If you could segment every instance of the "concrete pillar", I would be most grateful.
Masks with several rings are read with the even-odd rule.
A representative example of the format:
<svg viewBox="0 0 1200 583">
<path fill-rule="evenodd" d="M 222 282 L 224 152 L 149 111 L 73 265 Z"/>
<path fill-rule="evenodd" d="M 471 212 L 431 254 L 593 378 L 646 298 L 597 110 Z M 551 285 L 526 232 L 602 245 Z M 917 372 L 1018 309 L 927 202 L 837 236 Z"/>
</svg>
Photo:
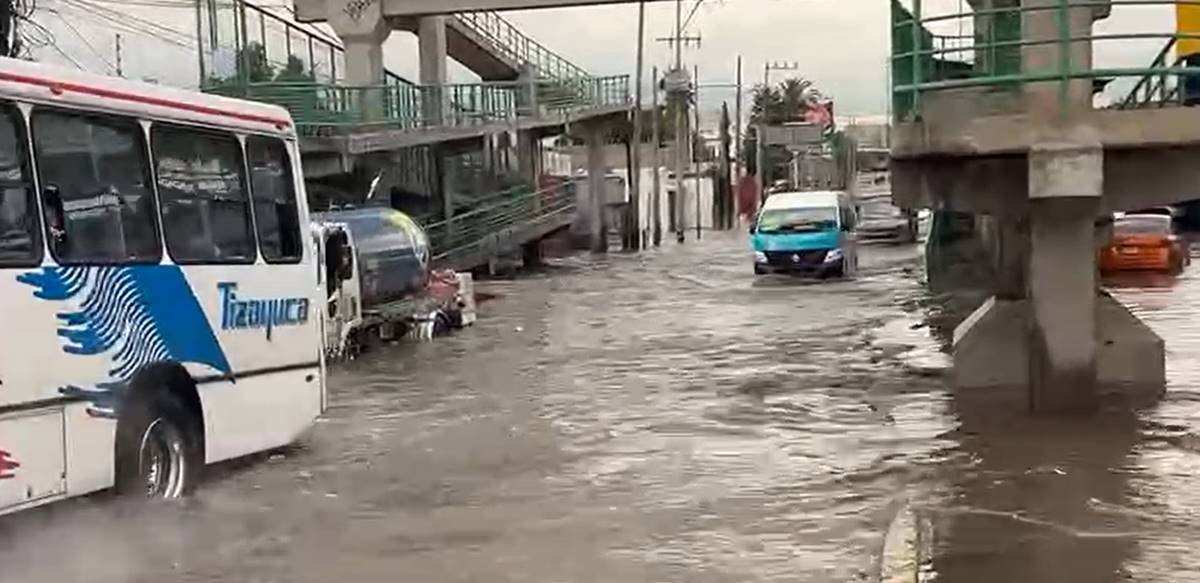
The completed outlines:
<svg viewBox="0 0 1200 583">
<path fill-rule="evenodd" d="M 346 66 L 344 84 L 356 88 L 349 96 L 354 104 L 362 113 L 363 121 L 376 121 L 384 117 L 384 66 L 382 52 L 383 42 L 390 36 L 391 28 L 383 16 L 379 2 L 364 5 L 348 0 L 327 0 L 326 6 L 327 22 L 344 44 Z"/>
<path fill-rule="evenodd" d="M 1027 276 L 1029 256 L 1029 233 L 1028 220 L 1021 218 L 1006 218 L 999 218 L 994 222 L 993 249 L 995 284 L 995 296 L 1001 300 L 1021 300 L 1027 297 Z"/>
<path fill-rule="evenodd" d="M 418 26 L 419 82 L 423 86 L 422 103 L 425 125 L 441 125 L 444 121 L 444 115 L 447 109 L 448 99 L 445 89 L 447 81 L 447 61 L 446 16 L 438 16 L 420 17 Z"/>
<path fill-rule="evenodd" d="M 516 135 L 517 145 L 516 143 L 519 176 L 536 186 L 539 173 L 540 144 L 535 133 L 528 130 L 519 130 Z"/>
<path fill-rule="evenodd" d="M 385 116 L 384 89 L 384 72 L 382 54 L 382 43 L 363 39 L 343 39 L 345 47 L 346 69 L 346 85 L 356 88 L 350 96 L 356 103 L 365 122 L 381 121 Z"/>
<path fill-rule="evenodd" d="M 518 79 L 519 84 L 517 108 L 518 116 L 537 117 L 540 113 L 538 90 L 538 80 L 537 73 L 533 66 L 527 63 L 522 65 Z"/>
<path fill-rule="evenodd" d="M 1027 74 L 1060 74 L 1065 64 L 1068 71 L 1084 71 L 1092 69 L 1092 41 L 1080 40 L 1069 44 L 1065 62 L 1062 53 L 1062 45 L 1056 41 L 1061 38 L 1065 24 L 1068 38 L 1080 38 L 1090 36 L 1094 20 L 1108 15 L 1097 6 L 1078 6 L 1066 9 L 1067 23 L 1062 22 L 1062 14 L 1057 8 L 1060 0 L 1023 0 L 1022 5 L 1026 7 L 1049 7 L 1048 9 L 1023 12 L 1023 38 L 1027 41 L 1054 41 L 1047 44 L 1024 46 L 1022 50 L 1022 71 Z M 1056 81 L 1029 83 L 1024 86 L 1027 111 L 1034 116 L 1059 112 L 1062 82 Z M 1091 108 L 1092 98 L 1092 81 L 1088 79 L 1074 79 L 1067 82 L 1066 105 L 1070 108 Z"/>
<path fill-rule="evenodd" d="M 1030 403 L 1037 412 L 1057 412 L 1093 409 L 1097 404 L 1096 334 L 1096 282 L 1095 223 L 1103 190 L 1103 148 L 1098 142 L 1086 144 L 1036 144 L 1029 154 L 1030 239 L 1028 288 L 1031 312 L 1030 327 Z"/>
<path fill-rule="evenodd" d="M 604 126 L 600 124 L 590 124 L 586 131 L 587 160 L 588 168 L 588 208 L 582 209 L 587 215 L 587 222 L 589 226 L 589 247 L 593 252 L 602 253 L 607 252 L 607 234 L 604 219 L 604 211 L 606 200 L 605 177 L 606 171 L 604 153 Z"/>
</svg>

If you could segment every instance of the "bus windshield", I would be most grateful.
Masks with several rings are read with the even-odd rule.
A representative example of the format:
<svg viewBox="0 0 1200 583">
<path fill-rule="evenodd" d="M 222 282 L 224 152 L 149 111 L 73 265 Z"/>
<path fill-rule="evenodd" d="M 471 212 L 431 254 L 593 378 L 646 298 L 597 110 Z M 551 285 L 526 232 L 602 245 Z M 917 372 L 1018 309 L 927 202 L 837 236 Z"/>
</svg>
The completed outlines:
<svg viewBox="0 0 1200 583">
<path fill-rule="evenodd" d="M 810 232 L 834 229 L 837 227 L 837 209 L 829 207 L 830 208 L 809 208 L 769 209 L 764 211 L 760 217 L 758 227 L 759 233 Z"/>
</svg>

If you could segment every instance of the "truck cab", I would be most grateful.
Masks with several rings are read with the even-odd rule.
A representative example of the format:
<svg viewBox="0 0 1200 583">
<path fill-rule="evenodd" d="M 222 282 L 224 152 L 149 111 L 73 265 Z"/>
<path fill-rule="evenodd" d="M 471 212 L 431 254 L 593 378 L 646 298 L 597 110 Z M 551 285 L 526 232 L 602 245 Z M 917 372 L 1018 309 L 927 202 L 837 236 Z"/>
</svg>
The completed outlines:
<svg viewBox="0 0 1200 583">
<path fill-rule="evenodd" d="M 326 301 L 322 310 L 324 338 L 327 356 L 334 359 L 344 356 L 349 347 L 352 334 L 363 323 L 361 277 L 356 259 L 354 238 L 347 224 L 338 222 L 314 222 L 312 227 L 314 242 L 317 254 L 320 284 Z"/>
</svg>

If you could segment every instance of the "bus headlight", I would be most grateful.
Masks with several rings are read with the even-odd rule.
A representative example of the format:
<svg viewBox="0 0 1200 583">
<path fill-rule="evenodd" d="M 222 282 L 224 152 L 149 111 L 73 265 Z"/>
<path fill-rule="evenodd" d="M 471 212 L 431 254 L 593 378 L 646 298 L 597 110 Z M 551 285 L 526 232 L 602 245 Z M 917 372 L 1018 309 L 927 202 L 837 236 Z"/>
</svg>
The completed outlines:
<svg viewBox="0 0 1200 583">
<path fill-rule="evenodd" d="M 754 259 L 755 263 L 765 263 L 768 261 L 767 257 L 764 252 L 758 251 L 754 251 Z"/>
<path fill-rule="evenodd" d="M 827 252 L 824 261 L 826 263 L 832 263 L 837 262 L 842 260 L 844 256 L 841 249 L 832 249 Z"/>
</svg>

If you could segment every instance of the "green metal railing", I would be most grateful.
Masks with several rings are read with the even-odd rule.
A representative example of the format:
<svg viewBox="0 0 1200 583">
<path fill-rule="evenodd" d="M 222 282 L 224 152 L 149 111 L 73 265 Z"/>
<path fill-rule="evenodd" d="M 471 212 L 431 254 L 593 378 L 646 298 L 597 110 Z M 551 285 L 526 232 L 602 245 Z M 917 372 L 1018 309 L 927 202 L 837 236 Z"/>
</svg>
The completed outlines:
<svg viewBox="0 0 1200 583">
<path fill-rule="evenodd" d="M 495 197 L 491 197 L 472 210 L 443 221 L 425 225 L 425 229 L 430 239 L 435 262 L 443 262 L 454 256 L 474 251 L 488 244 L 497 247 L 512 247 L 525 242 L 511 237 L 520 229 L 544 221 L 568 220 L 575 212 L 576 202 L 574 189 L 569 182 L 534 191 L 507 191 Z"/>
<path fill-rule="evenodd" d="M 349 130 L 367 128 L 415 129 L 442 126 L 460 127 L 538 117 L 545 113 L 561 113 L 608 107 L 623 107 L 629 105 L 628 76 L 619 76 L 556 81 L 450 84 L 439 87 L 410 85 L 354 86 L 301 82 L 275 82 L 236 84 L 210 87 L 210 92 L 270 103 L 286 108 L 301 131 L 311 134 L 327 130 Z"/>
<path fill-rule="evenodd" d="M 1170 46 L 1148 67 L 1088 67 L 1072 62 L 1071 49 L 1077 43 L 1105 43 L 1158 41 L 1166 43 L 1185 38 L 1200 38 L 1200 34 L 1186 34 L 1173 31 L 1126 33 L 1095 33 L 1090 26 L 1086 32 L 1072 33 L 1070 26 L 1072 10 L 1104 11 L 1121 7 L 1174 7 L 1180 5 L 1200 5 L 1200 0 L 1054 0 L 1039 6 L 1003 5 L 964 12 L 931 15 L 923 13 L 921 0 L 911 0 L 911 9 L 892 0 L 893 24 L 892 84 L 894 117 L 898 121 L 919 119 L 922 114 L 922 97 L 933 92 L 966 88 L 987 88 L 997 91 L 1016 91 L 1031 83 L 1057 85 L 1061 109 L 1067 106 L 1070 81 L 1088 80 L 1094 83 L 1128 79 L 1143 98 L 1133 97 L 1120 103 L 1130 107 L 1168 104 L 1177 97 L 1179 79 L 1200 74 L 1200 67 L 1187 67 L 1169 58 Z M 1022 31 L 1023 23 L 1039 12 L 1054 19 L 1054 33 L 1029 39 Z M 1048 48 L 1053 51 L 1053 63 L 1037 70 L 1025 70 L 1023 54 L 1030 48 Z M 970 32 L 967 43 L 936 44 L 936 32 L 956 29 Z M 952 60 L 970 66 L 951 74 L 938 63 Z"/>
<path fill-rule="evenodd" d="M 457 21 L 484 39 L 496 53 L 516 63 L 527 64 L 533 68 L 538 77 L 554 79 L 578 79 L 590 76 L 585 70 L 543 46 L 520 30 L 496 12 L 483 11 L 469 13 L 457 14 Z"/>
<path fill-rule="evenodd" d="M 1153 107 L 1164 107 L 1168 105 L 1181 105 L 1183 94 L 1179 76 L 1174 76 L 1163 73 L 1145 75 L 1140 79 L 1121 102 L 1117 105 L 1117 109 L 1131 109 Z M 1177 39 L 1172 37 L 1151 63 L 1150 70 L 1162 70 L 1168 68 L 1178 68 L 1181 64 L 1182 58 L 1171 58 L 1172 53 L 1177 44 Z"/>
</svg>

